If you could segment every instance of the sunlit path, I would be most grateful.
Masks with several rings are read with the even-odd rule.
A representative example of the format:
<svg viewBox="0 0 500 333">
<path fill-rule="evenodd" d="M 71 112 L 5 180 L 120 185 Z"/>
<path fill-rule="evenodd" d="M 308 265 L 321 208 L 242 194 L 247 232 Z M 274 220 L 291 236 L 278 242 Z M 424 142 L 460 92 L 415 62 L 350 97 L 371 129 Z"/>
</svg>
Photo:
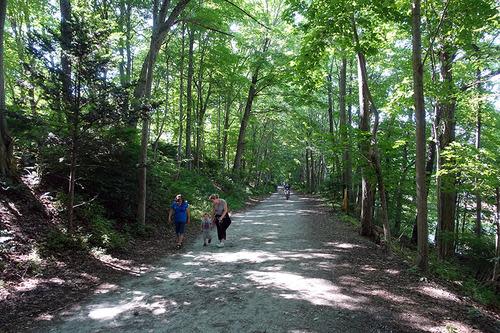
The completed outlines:
<svg viewBox="0 0 500 333">
<path fill-rule="evenodd" d="M 405 295 L 414 287 L 406 286 L 395 287 L 401 274 L 398 269 L 369 264 L 372 256 L 378 256 L 375 246 L 359 237 L 344 225 L 332 221 L 319 207 L 321 202 L 294 194 L 289 201 L 285 200 L 282 195 L 274 194 L 262 203 L 244 213 L 233 215 L 233 223 L 228 230 L 228 241 L 226 247 L 218 248 L 214 245 L 203 248 L 201 238 L 174 256 L 160 261 L 156 269 L 141 276 L 101 288 L 83 304 L 69 310 L 56 320 L 55 326 L 38 329 L 44 332 L 192 332 L 405 332 L 440 331 L 431 320 L 413 309 L 418 300 L 425 297 L 427 304 L 432 304 L 429 300 L 437 297 L 441 302 L 457 302 L 453 295 L 439 293 L 431 288 L 415 291 L 414 295 Z M 371 274 L 380 274 L 377 284 L 364 284 L 364 279 Z M 359 258 L 354 263 L 351 258 Z"/>
</svg>

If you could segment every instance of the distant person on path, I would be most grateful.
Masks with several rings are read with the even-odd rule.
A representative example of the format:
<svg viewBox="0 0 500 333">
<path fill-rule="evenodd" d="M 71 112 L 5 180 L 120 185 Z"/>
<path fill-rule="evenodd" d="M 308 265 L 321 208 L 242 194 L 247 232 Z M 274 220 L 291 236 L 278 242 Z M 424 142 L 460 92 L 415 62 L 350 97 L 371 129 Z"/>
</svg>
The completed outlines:
<svg viewBox="0 0 500 333">
<path fill-rule="evenodd" d="M 203 234 L 203 242 L 204 240 L 203 246 L 206 246 L 211 243 L 212 234 L 211 230 L 213 229 L 214 224 L 211 219 L 209 214 L 206 212 L 203 216 L 201 226 Z"/>
<path fill-rule="evenodd" d="M 181 194 L 178 194 L 175 199 L 170 208 L 168 218 L 169 223 L 173 222 L 172 221 L 172 214 L 174 217 L 174 221 L 176 236 L 176 248 L 179 249 L 182 247 L 182 242 L 183 242 L 186 224 L 189 224 L 190 220 L 190 213 L 189 206 L 188 202 L 184 200 Z"/>
<path fill-rule="evenodd" d="M 290 187 L 289 183 L 286 183 L 284 186 L 284 191 L 286 199 L 288 200 L 290 196 Z"/>
<path fill-rule="evenodd" d="M 223 199 L 219 198 L 218 194 L 212 194 L 209 198 L 213 204 L 213 209 L 212 213 L 214 218 L 214 222 L 217 228 L 218 237 L 219 241 L 218 247 L 224 247 L 224 243 L 226 239 L 226 230 L 229 226 L 231 224 L 231 220 L 229 216 L 227 202 Z"/>
</svg>

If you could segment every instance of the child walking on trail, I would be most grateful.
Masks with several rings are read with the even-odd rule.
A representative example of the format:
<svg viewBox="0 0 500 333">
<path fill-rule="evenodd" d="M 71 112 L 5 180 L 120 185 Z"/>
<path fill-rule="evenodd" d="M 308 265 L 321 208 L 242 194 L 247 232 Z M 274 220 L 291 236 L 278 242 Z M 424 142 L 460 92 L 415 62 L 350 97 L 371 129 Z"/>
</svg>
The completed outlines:
<svg viewBox="0 0 500 333">
<path fill-rule="evenodd" d="M 206 246 L 211 243 L 211 231 L 213 228 L 213 224 L 209 214 L 208 213 L 204 213 L 202 220 L 201 226 L 203 233 L 203 242 L 204 240 L 203 246 Z"/>
</svg>

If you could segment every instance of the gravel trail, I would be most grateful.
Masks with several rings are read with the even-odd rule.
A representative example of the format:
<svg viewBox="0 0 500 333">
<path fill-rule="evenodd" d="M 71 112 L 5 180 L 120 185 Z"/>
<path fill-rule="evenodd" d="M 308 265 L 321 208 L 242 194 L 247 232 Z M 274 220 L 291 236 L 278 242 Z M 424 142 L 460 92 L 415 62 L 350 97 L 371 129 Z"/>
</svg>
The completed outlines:
<svg viewBox="0 0 500 333">
<path fill-rule="evenodd" d="M 486 327 L 474 327 L 475 318 L 468 318 L 472 308 L 464 300 L 434 283 L 421 281 L 400 262 L 384 258 L 377 246 L 358 236 L 351 226 L 335 220 L 322 205 L 320 200 L 293 193 L 289 201 L 281 195 L 274 194 L 256 206 L 244 212 L 232 215 L 232 224 L 228 230 L 228 240 L 224 248 L 216 247 L 216 231 L 211 246 L 203 247 L 201 237 L 172 256 L 160 258 L 154 269 L 137 277 L 125 279 L 116 285 L 104 285 L 79 305 L 67 310 L 51 322 L 39 327 L 35 332 L 246 332 L 480 332 L 497 329 L 498 322 L 482 314 Z"/>
</svg>

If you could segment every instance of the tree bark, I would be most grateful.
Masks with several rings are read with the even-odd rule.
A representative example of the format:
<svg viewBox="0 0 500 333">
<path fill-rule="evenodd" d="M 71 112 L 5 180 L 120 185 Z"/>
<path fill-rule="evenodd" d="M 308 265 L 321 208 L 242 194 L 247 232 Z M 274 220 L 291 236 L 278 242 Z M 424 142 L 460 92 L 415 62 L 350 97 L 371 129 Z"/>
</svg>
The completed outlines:
<svg viewBox="0 0 500 333">
<path fill-rule="evenodd" d="M 492 279 L 497 285 L 497 291 L 498 289 L 498 279 L 500 276 L 500 187 L 496 187 L 496 212 L 494 221 L 495 221 L 496 232 L 495 253 L 494 267 L 493 270 Z"/>
<path fill-rule="evenodd" d="M 439 225 L 437 244 L 439 258 L 444 259 L 450 257 L 454 252 L 454 236 L 453 238 L 455 217 L 456 203 L 455 175 L 451 174 L 442 174 L 438 180 L 439 213 L 438 227 Z M 439 101 L 439 106 L 441 109 L 442 121 L 438 128 L 440 132 L 438 133 L 439 147 L 440 154 L 439 155 L 441 169 L 445 163 L 453 163 L 453 161 L 446 160 L 442 153 L 446 149 L 448 148 L 455 139 L 455 109 L 456 105 L 455 98 L 447 96 Z M 447 91 L 452 92 L 453 88 L 452 65 L 452 56 L 449 46 L 445 45 L 441 51 L 440 55 L 441 69 L 441 79 Z"/>
<path fill-rule="evenodd" d="M 369 165 L 370 158 L 370 141 L 369 137 L 370 131 L 370 115 L 368 89 L 368 85 L 365 79 L 366 67 L 366 61 L 364 55 L 359 51 L 357 55 L 358 61 L 358 73 L 359 95 L 359 104 L 360 120 L 359 129 L 362 133 L 362 138 L 360 144 L 360 151 L 363 159 L 362 164 L 362 184 L 361 207 L 361 235 L 366 236 L 372 236 L 374 196 L 372 188 L 373 184 L 371 169 Z"/>
<path fill-rule="evenodd" d="M 72 10 L 70 0 L 60 0 L 60 5 L 61 21 L 60 25 L 61 35 L 61 72 L 62 92 L 64 109 L 67 109 L 71 107 L 72 94 L 71 75 L 71 64 L 70 57 L 68 53 L 71 47 L 72 37 L 71 20 Z"/>
<path fill-rule="evenodd" d="M 260 69 L 263 63 L 259 62 L 259 64 L 255 68 L 252 75 L 248 94 L 245 108 L 243 116 L 241 122 L 239 134 L 237 144 L 235 157 L 233 167 L 233 173 L 238 176 L 241 171 L 242 161 L 243 154 L 245 149 L 245 134 L 248 124 L 252 108 L 253 102 L 257 92 L 257 85 Z M 270 38 L 265 38 L 262 50 L 262 53 L 266 53 L 270 43 Z"/>
<path fill-rule="evenodd" d="M 327 86 L 328 102 L 328 106 L 329 128 L 329 132 L 333 139 L 334 128 L 333 113 L 334 106 L 333 103 L 333 77 L 332 79 L 333 73 L 333 58 L 329 67 L 329 71 L 327 77 Z"/>
<path fill-rule="evenodd" d="M 189 29 L 188 27 L 188 70 L 187 76 L 186 97 L 187 100 L 186 105 L 186 150 L 187 168 L 192 170 L 192 160 L 193 160 L 191 139 L 192 135 L 192 108 L 193 104 L 192 95 L 192 87 L 194 72 L 194 47 L 195 33 L 193 28 Z"/>
<path fill-rule="evenodd" d="M 479 238 L 482 233 L 482 202 L 481 193 L 479 187 L 479 181 L 476 177 L 475 184 L 476 182 L 476 214 L 475 233 Z M 478 160 L 482 159 L 481 158 L 480 150 L 481 146 L 481 133 L 482 125 L 481 104 L 479 101 L 477 107 L 476 130 L 475 147 L 477 151 L 478 155 Z M 478 69 L 476 73 L 477 81 L 477 86 L 478 94 L 481 94 L 481 73 Z"/>
<path fill-rule="evenodd" d="M 425 117 L 424 90 L 423 85 L 423 66 L 421 56 L 421 0 L 413 0 L 412 15 L 413 75 L 414 103 L 416 122 L 416 160 L 417 214 L 417 228 L 418 232 L 417 249 L 417 257 L 416 262 L 418 267 L 423 271 L 428 270 L 428 236 L 427 213 L 427 199 L 426 180 L 425 159 L 426 143 L 425 126 L 426 128 Z"/>
<path fill-rule="evenodd" d="M 7 1 L 1 1 L 0 4 L 0 176 L 5 177 L 10 177 L 14 174 L 13 155 L 13 141 L 8 130 L 6 116 L 7 111 L 6 108 L 5 75 L 4 58 L 5 49 L 4 45 L 5 23 L 7 5 Z"/>
<path fill-rule="evenodd" d="M 177 155 L 177 161 L 180 167 L 183 155 L 182 152 L 183 151 L 182 146 L 183 130 L 184 112 L 183 108 L 184 88 L 184 69 L 185 47 L 185 26 L 183 22 L 181 30 L 182 30 L 181 35 L 181 52 L 179 66 L 179 126 L 178 146 Z"/>
<path fill-rule="evenodd" d="M 403 148 L 402 159 L 403 159 L 402 164 L 401 176 L 398 183 L 395 193 L 396 209 L 394 221 L 394 230 L 397 235 L 399 234 L 401 227 L 401 223 L 403 208 L 403 191 L 402 187 L 406 179 L 406 175 L 408 170 L 408 146 L 406 143 Z"/>
<path fill-rule="evenodd" d="M 350 211 L 349 203 L 352 202 L 352 165 L 350 153 L 350 148 L 348 132 L 348 116 L 346 112 L 346 98 L 347 76 L 347 60 L 344 56 L 341 61 L 339 87 L 339 121 L 340 141 L 343 148 L 343 178 L 343 192 L 345 196 L 343 202 L 346 202 L 347 207 L 345 207 L 346 211 Z"/>
<path fill-rule="evenodd" d="M 141 134 L 141 149 L 139 159 L 138 205 L 137 217 L 139 225 L 145 225 L 146 216 L 147 171 L 147 151 L 149 135 L 149 114 L 150 110 L 149 101 L 151 94 L 154 67 L 158 53 L 168 32 L 173 24 L 190 0 L 180 0 L 172 10 L 167 19 L 167 13 L 170 2 L 169 0 L 163 0 L 162 5 L 158 6 L 157 0 L 155 0 L 153 14 L 153 28 L 149 51 L 142 67 L 141 74 L 134 93 L 134 101 L 135 105 L 141 105 L 141 116 L 143 123 Z"/>
</svg>

